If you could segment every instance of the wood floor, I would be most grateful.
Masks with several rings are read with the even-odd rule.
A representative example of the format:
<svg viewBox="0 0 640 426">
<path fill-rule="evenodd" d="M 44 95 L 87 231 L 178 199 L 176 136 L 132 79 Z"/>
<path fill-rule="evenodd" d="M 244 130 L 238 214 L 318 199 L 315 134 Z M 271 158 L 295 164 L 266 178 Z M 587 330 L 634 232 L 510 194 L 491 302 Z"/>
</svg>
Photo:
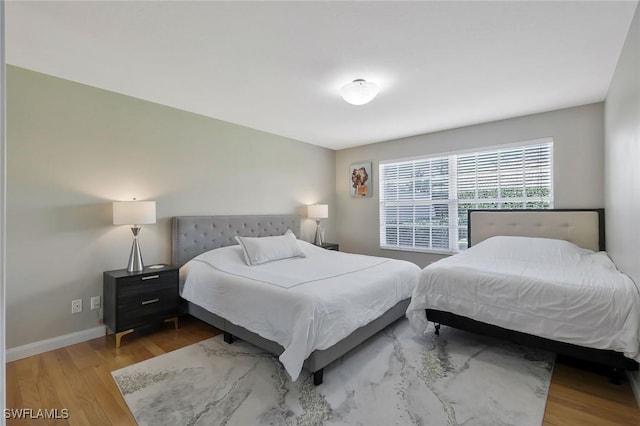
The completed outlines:
<svg viewBox="0 0 640 426">
<path fill-rule="evenodd" d="M 68 409 L 69 419 L 52 421 L 7 419 L 7 425 L 53 424 L 88 425 L 136 425 L 111 376 L 112 371 L 191 344 L 218 334 L 216 329 L 193 318 L 181 318 L 180 329 L 175 332 L 170 325 L 147 334 L 138 335 L 134 333 L 123 338 L 121 349 L 116 349 L 113 336 L 96 339 L 16 361 L 7 364 L 7 408 L 48 408 Z M 558 362 L 555 367 L 544 418 L 544 426 L 577 425 L 640 425 L 640 412 L 628 383 L 619 386 L 611 384 L 606 376 L 583 370 Z"/>
</svg>

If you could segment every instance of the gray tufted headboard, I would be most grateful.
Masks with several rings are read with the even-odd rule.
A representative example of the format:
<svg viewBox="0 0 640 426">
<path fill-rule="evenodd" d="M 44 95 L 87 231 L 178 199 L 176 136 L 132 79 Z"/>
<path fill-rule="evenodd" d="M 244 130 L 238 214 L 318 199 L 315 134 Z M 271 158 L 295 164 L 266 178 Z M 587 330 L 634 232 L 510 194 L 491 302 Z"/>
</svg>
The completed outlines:
<svg viewBox="0 0 640 426">
<path fill-rule="evenodd" d="M 241 215 L 237 216 L 178 216 L 172 218 L 172 263 L 177 266 L 181 266 L 189 260 L 202 253 L 217 248 L 237 244 L 234 236 L 261 237 L 283 235 L 289 228 L 299 239 L 300 235 L 300 216 L 296 215 Z"/>
</svg>

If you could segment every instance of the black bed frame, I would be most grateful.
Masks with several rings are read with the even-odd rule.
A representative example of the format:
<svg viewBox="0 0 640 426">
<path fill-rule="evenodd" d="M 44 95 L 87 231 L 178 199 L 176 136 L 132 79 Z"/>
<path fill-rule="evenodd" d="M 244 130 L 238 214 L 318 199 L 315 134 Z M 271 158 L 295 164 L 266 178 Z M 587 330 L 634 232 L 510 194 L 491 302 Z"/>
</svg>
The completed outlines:
<svg viewBox="0 0 640 426">
<path fill-rule="evenodd" d="M 435 334 L 439 336 L 441 324 L 460 329 L 504 339 L 523 345 L 539 348 L 570 357 L 606 366 L 612 368 L 611 375 L 611 382 L 620 383 L 620 379 L 623 375 L 625 370 L 638 370 L 638 364 L 635 360 L 625 357 L 622 353 L 611 350 L 596 349 L 565 343 L 503 328 L 444 311 L 430 309 L 426 309 L 426 314 L 428 321 L 434 322 L 436 327 Z M 597 211 L 599 219 L 599 242 L 600 250 L 605 250 L 604 209 L 548 209 L 542 210 L 531 209 L 527 210 L 517 210 L 517 212 L 526 211 L 544 212 L 563 211 Z M 472 211 L 514 212 L 514 210 L 484 210 L 468 210 L 468 234 L 469 246 L 471 246 L 471 215 Z"/>
</svg>

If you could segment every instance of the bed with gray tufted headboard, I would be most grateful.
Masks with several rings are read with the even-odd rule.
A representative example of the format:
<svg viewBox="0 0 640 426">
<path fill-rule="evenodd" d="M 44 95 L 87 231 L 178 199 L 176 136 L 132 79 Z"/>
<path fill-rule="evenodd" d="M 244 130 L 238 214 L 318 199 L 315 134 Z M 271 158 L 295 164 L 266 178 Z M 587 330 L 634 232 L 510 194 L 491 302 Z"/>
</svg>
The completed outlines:
<svg viewBox="0 0 640 426">
<path fill-rule="evenodd" d="M 172 223 L 172 260 L 175 265 L 182 266 L 191 259 L 202 253 L 218 248 L 237 244 L 235 236 L 263 237 L 283 235 L 289 228 L 298 238 L 300 234 L 300 217 L 295 215 L 249 215 L 247 216 L 182 216 L 174 217 Z M 314 351 L 304 362 L 303 368 L 313 373 L 314 385 L 322 384 L 324 367 L 390 324 L 403 317 L 410 299 L 404 299 L 372 322 L 356 330 L 348 336 L 327 349 Z M 276 355 L 281 355 L 284 349 L 280 344 L 262 337 L 209 311 L 194 303 L 184 300 L 187 313 L 212 325 L 224 332 L 225 341 L 231 343 L 236 336 Z"/>
</svg>

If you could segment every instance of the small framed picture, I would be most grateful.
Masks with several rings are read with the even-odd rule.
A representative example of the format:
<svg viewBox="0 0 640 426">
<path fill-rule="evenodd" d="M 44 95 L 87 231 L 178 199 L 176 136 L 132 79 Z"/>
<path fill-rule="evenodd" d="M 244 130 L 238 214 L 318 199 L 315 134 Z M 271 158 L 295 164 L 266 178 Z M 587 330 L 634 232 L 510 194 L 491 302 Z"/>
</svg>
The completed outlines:
<svg viewBox="0 0 640 426">
<path fill-rule="evenodd" d="M 368 162 L 360 162 L 351 164 L 349 172 L 351 183 L 350 193 L 352 197 L 356 198 L 371 197 L 373 189 L 372 184 L 373 179 L 372 174 L 372 164 L 369 160 Z"/>
</svg>

